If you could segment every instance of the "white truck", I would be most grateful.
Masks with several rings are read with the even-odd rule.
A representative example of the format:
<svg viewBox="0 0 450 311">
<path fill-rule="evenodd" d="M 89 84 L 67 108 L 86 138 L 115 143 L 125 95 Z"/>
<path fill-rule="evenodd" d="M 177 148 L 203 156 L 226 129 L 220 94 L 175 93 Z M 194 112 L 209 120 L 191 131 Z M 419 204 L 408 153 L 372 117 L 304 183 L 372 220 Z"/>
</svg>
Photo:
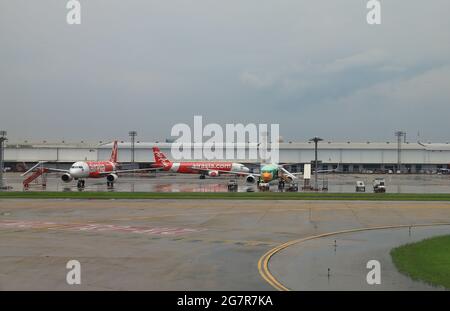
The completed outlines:
<svg viewBox="0 0 450 311">
<path fill-rule="evenodd" d="M 356 192 L 365 192 L 365 185 L 363 181 L 357 181 L 356 184 Z"/>
<path fill-rule="evenodd" d="M 374 193 L 382 193 L 386 192 L 385 181 L 383 178 L 375 178 L 373 182 L 373 189 Z"/>
</svg>

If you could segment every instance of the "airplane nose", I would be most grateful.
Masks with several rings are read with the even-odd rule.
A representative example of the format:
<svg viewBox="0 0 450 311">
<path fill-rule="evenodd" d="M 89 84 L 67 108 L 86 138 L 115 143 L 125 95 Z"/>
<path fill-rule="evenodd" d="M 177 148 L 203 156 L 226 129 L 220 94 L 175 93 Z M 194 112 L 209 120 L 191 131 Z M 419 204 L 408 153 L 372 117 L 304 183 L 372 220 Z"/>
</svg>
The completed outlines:
<svg viewBox="0 0 450 311">
<path fill-rule="evenodd" d="M 264 182 L 268 182 L 272 180 L 272 174 L 268 172 L 263 172 L 261 176 Z"/>
<path fill-rule="evenodd" d="M 69 169 L 69 173 L 72 177 L 76 177 L 74 178 L 80 177 L 81 170 L 77 169 Z"/>
</svg>

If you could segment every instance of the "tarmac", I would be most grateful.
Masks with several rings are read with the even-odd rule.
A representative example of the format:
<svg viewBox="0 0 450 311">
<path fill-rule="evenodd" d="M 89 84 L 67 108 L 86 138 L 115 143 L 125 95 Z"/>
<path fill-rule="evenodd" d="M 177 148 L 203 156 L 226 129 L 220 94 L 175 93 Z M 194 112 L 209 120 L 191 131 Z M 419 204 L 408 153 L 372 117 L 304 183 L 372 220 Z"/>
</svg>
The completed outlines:
<svg viewBox="0 0 450 311">
<path fill-rule="evenodd" d="M 380 226 L 450 223 L 450 202 L 397 202 L 291 201 L 185 200 L 4 200 L 0 201 L 0 290 L 273 290 L 278 289 L 263 278 L 257 263 L 267 252 L 289 241 L 337 231 Z M 375 231 L 318 239 L 310 244 L 295 244 L 274 255 L 268 263 L 268 269 L 281 283 L 294 290 L 325 289 L 360 290 L 368 271 L 365 265 L 368 258 L 379 260 L 382 265 L 382 284 L 373 289 L 437 289 L 400 275 L 393 267 L 388 254 L 392 246 L 431 235 L 450 234 L 450 225 L 424 228 L 413 228 L 411 237 L 403 230 L 383 231 L 381 236 Z M 67 285 L 67 262 L 75 259 L 81 263 L 81 285 Z M 328 267 L 332 267 L 330 284 L 322 282 Z M 330 240 L 338 240 L 337 253 L 330 247 Z M 337 262 L 348 263 L 345 267 L 337 265 Z"/>
<path fill-rule="evenodd" d="M 450 224 L 446 225 L 418 226 L 391 228 L 332 234 L 325 237 L 310 239 L 293 244 L 272 256 L 266 268 L 277 281 L 277 283 L 268 282 L 281 290 L 307 291 L 312 290 L 364 290 L 368 291 L 377 290 L 444 290 L 444 287 L 434 286 L 421 282 L 412 282 L 408 276 L 399 273 L 391 260 L 390 251 L 394 248 L 402 245 L 419 241 L 434 236 L 450 234 Z M 373 269 L 373 259 L 380 265 L 379 284 L 368 283 L 367 277 Z"/>
<path fill-rule="evenodd" d="M 202 180 L 196 175 L 175 175 L 164 173 L 143 173 L 139 174 L 121 175 L 113 189 L 109 189 L 104 178 L 86 180 L 86 191 L 164 192 L 227 192 L 227 184 L 230 179 L 238 180 L 238 192 L 244 192 L 249 190 L 256 191 L 256 186 L 247 184 L 243 178 L 237 178 L 233 176 L 208 177 Z M 372 183 L 375 178 L 380 177 L 385 179 L 388 193 L 450 193 L 450 175 L 402 174 L 398 175 L 394 174 L 320 174 L 317 182 L 320 189 L 326 184 L 329 192 L 355 192 L 356 181 L 360 180 L 365 183 L 367 192 L 372 192 Z M 69 183 L 62 182 L 59 174 L 47 174 L 45 189 L 38 185 L 32 183 L 30 189 L 34 191 L 78 191 L 75 180 Z M 24 178 L 18 173 L 5 173 L 6 184 L 11 187 L 13 191 L 23 191 L 22 182 Z M 277 185 L 273 185 L 270 191 L 278 191 Z M 303 180 L 299 178 L 298 185 L 302 186 Z M 310 180 L 312 185 L 314 180 Z"/>
</svg>

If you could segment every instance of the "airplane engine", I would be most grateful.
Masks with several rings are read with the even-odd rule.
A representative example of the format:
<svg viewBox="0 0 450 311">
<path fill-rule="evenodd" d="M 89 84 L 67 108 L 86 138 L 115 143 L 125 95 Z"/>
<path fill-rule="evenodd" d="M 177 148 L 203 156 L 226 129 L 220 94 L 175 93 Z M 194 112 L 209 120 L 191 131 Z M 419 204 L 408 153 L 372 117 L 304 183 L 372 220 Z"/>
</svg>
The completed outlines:
<svg viewBox="0 0 450 311">
<path fill-rule="evenodd" d="M 209 171 L 208 174 L 208 176 L 212 177 L 216 177 L 220 174 L 219 173 L 218 171 Z"/>
<path fill-rule="evenodd" d="M 119 178 L 118 175 L 114 174 L 108 174 L 106 178 L 108 182 L 114 182 Z"/>
<path fill-rule="evenodd" d="M 246 182 L 249 183 L 253 184 L 257 181 L 256 180 L 255 176 L 251 175 L 248 175 L 246 178 Z"/>
<path fill-rule="evenodd" d="M 70 182 L 74 179 L 73 178 L 70 174 L 66 173 L 61 176 L 61 180 L 66 183 Z"/>
</svg>

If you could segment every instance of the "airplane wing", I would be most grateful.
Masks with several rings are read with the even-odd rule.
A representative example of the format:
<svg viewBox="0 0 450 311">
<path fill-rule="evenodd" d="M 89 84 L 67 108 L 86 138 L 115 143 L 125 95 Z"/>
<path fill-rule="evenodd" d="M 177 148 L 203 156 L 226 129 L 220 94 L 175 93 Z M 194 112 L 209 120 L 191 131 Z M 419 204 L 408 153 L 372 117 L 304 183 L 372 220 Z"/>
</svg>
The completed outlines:
<svg viewBox="0 0 450 311">
<path fill-rule="evenodd" d="M 241 175 L 245 175 L 261 176 L 260 174 L 254 173 L 245 172 L 233 171 L 229 171 L 213 169 L 207 169 L 199 168 L 192 166 L 188 167 L 190 168 L 197 171 L 207 173 L 210 171 L 216 171 L 220 173 L 221 174 L 228 174 Z"/>
<path fill-rule="evenodd" d="M 220 171 L 218 170 L 212 169 L 208 169 L 200 168 L 193 166 L 189 166 L 188 168 L 196 171 L 203 172 L 208 172 L 212 170 L 216 171 Z"/>
<path fill-rule="evenodd" d="M 201 172 L 207 173 L 210 171 L 216 171 L 222 174 L 235 174 L 248 175 L 261 176 L 258 174 L 254 174 L 246 172 L 228 171 L 215 169 L 207 168 L 200 168 L 193 166 L 189 166 L 190 169 Z"/>
<path fill-rule="evenodd" d="M 216 170 L 220 173 L 226 174 L 243 175 L 248 175 L 246 176 L 250 175 L 259 177 L 262 175 L 257 173 L 244 172 L 232 171 L 228 171 Z"/>
<path fill-rule="evenodd" d="M 49 170 L 47 171 L 61 172 L 65 173 L 69 173 L 69 170 L 60 169 L 45 167 L 45 169 Z"/>
<path fill-rule="evenodd" d="M 297 177 L 293 174 L 291 173 L 282 166 L 279 166 L 280 169 L 287 175 L 293 179 L 297 179 Z"/>
</svg>

